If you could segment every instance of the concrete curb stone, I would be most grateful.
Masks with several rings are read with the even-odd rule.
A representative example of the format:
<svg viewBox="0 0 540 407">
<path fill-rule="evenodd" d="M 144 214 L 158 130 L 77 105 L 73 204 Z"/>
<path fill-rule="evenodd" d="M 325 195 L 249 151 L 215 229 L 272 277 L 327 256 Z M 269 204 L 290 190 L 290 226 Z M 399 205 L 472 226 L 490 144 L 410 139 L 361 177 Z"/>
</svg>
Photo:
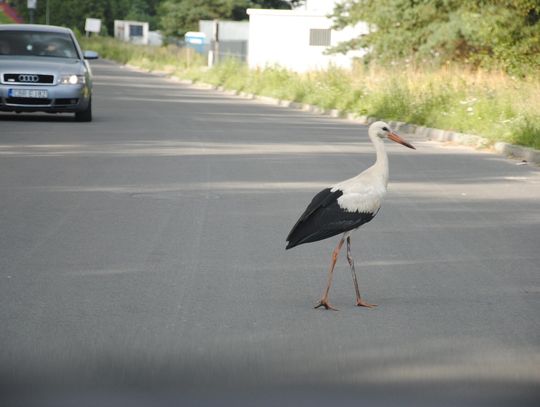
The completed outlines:
<svg viewBox="0 0 540 407">
<path fill-rule="evenodd" d="M 441 142 L 448 142 L 480 149 L 492 147 L 492 142 L 486 138 L 472 134 L 461 133 L 452 131 L 415 125 L 410 123 L 395 121 L 389 121 L 390 126 L 401 133 L 412 135 L 430 140 Z M 344 118 L 364 125 L 368 125 L 378 120 L 383 120 L 374 117 L 362 115 L 358 115 L 348 112 L 340 111 L 336 109 L 326 110 L 318 106 L 290 101 L 264 96 L 254 95 L 254 98 L 272 104 L 297 109 L 308 112 L 325 115 L 336 118 Z M 534 149 L 502 142 L 498 142 L 493 145 L 493 150 L 498 154 L 522 160 L 540 165 L 540 151 Z"/>
</svg>

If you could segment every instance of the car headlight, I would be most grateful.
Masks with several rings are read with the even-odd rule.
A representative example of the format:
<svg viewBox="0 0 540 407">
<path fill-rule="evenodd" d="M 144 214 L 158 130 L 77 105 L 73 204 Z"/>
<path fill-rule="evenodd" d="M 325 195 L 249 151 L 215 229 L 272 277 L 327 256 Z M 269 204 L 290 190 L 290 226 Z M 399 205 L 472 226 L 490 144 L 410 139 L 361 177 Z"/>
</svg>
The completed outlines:
<svg viewBox="0 0 540 407">
<path fill-rule="evenodd" d="M 59 83 L 62 84 L 71 84 L 69 85 L 83 84 L 87 81 L 84 75 L 77 75 L 71 74 L 73 75 L 64 75 L 60 77 Z"/>
</svg>

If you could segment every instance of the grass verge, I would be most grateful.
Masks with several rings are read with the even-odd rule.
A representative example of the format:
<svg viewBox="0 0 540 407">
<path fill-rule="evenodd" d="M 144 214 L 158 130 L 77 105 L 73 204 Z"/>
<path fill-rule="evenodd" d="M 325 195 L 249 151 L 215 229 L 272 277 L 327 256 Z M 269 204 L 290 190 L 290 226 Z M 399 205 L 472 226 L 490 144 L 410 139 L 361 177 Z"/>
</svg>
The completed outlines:
<svg viewBox="0 0 540 407">
<path fill-rule="evenodd" d="M 335 68 L 303 74 L 295 73 L 279 67 L 251 70 L 245 65 L 232 60 L 226 61 L 210 69 L 205 68 L 205 61 L 195 53 L 173 47 L 145 47 L 121 43 L 109 38 L 82 39 L 84 47 L 99 52 L 103 57 L 153 70 L 166 71 L 177 76 L 250 93 L 317 105 L 326 109 L 338 109 L 343 111 L 460 132 L 477 134 L 493 142 L 502 141 L 540 149 L 540 77 L 522 79 L 512 77 L 500 72 L 469 71 L 453 67 L 435 71 L 373 67 L 369 68 L 359 67 L 351 71 Z"/>
</svg>

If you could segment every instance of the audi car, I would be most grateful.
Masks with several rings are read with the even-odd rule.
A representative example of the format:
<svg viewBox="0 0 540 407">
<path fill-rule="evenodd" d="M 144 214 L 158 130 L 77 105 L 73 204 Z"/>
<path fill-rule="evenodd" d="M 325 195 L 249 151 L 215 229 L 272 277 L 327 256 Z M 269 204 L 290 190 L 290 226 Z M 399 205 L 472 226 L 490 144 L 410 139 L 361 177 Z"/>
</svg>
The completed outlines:
<svg viewBox="0 0 540 407">
<path fill-rule="evenodd" d="M 99 55 L 92 51 L 82 52 L 73 32 L 68 28 L 43 25 L 11 24 L 0 25 L 0 111 L 17 112 L 75 113 L 75 121 L 86 122 L 92 121 L 92 81 L 91 70 L 88 60 L 97 59 Z"/>
</svg>

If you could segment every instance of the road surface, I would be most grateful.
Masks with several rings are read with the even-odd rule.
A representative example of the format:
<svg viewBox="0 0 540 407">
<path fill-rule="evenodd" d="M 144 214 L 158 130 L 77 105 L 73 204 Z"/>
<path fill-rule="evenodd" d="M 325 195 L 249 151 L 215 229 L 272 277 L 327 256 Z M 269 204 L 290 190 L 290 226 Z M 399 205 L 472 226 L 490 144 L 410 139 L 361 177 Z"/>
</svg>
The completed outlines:
<svg viewBox="0 0 540 407">
<path fill-rule="evenodd" d="M 327 267 L 338 237 L 285 251 L 285 237 L 313 195 L 329 184 L 350 177 L 372 164 L 374 154 L 364 126 L 178 84 L 162 77 L 132 71 L 105 61 L 93 63 L 95 76 L 94 122 L 85 125 L 65 116 L 1 114 L 0 125 L 0 387 L 4 405 L 89 405 L 362 405 L 538 405 L 540 389 L 540 169 L 484 152 L 413 139 L 417 151 L 390 144 L 390 190 L 379 215 L 352 236 L 361 290 L 366 300 L 379 305 L 376 309 L 355 308 L 351 275 L 344 257 L 338 263 L 330 300 L 340 311 L 313 310 L 325 286 Z"/>
</svg>

